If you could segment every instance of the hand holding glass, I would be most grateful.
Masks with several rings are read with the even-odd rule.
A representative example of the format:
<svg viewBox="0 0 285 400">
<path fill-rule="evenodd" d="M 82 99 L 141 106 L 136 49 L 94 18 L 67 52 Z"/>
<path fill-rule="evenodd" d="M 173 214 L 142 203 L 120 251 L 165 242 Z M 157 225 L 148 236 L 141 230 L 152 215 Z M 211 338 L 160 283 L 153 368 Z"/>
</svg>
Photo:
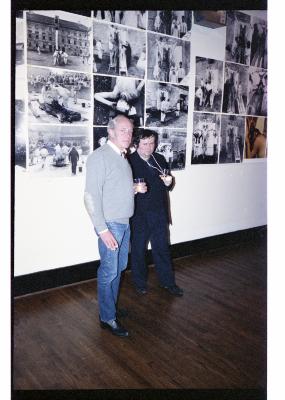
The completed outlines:
<svg viewBox="0 0 285 400">
<path fill-rule="evenodd" d="M 144 178 L 135 178 L 134 181 L 134 185 L 135 193 L 143 193 L 147 192 L 147 187 L 145 181 L 144 183 Z"/>
</svg>

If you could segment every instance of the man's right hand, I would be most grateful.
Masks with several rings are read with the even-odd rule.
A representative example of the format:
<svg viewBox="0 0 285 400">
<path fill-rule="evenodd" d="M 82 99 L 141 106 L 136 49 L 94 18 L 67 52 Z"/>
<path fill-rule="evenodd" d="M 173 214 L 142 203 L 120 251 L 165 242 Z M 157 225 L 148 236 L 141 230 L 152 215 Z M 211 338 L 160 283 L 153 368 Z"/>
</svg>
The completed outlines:
<svg viewBox="0 0 285 400">
<path fill-rule="evenodd" d="M 100 237 L 108 249 L 112 250 L 116 250 L 118 248 L 118 244 L 112 233 L 109 230 L 105 232 L 99 234 L 100 236 Z"/>
</svg>

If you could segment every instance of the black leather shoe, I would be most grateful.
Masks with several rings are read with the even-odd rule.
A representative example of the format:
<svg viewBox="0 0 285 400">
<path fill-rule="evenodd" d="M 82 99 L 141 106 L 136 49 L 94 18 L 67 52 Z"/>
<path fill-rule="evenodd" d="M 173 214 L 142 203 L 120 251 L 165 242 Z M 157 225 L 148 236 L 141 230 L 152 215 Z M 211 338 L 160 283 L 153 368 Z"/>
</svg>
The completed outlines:
<svg viewBox="0 0 285 400">
<path fill-rule="evenodd" d="M 179 297 L 183 296 L 183 289 L 182 289 L 176 285 L 172 285 L 174 286 L 161 286 L 162 288 L 167 290 L 171 295 Z"/>
<path fill-rule="evenodd" d="M 122 327 L 118 321 L 119 320 L 114 320 L 111 322 L 104 322 L 100 320 L 100 324 L 101 328 L 110 330 L 111 333 L 116 336 L 123 337 L 127 337 L 129 334 L 127 330 Z"/>
<path fill-rule="evenodd" d="M 117 318 L 124 318 L 128 316 L 128 310 L 125 308 L 117 308 L 117 310 L 116 314 Z"/>
<path fill-rule="evenodd" d="M 143 287 L 139 287 L 135 286 L 135 289 L 138 294 L 143 295 L 147 294 L 147 289 Z"/>
</svg>

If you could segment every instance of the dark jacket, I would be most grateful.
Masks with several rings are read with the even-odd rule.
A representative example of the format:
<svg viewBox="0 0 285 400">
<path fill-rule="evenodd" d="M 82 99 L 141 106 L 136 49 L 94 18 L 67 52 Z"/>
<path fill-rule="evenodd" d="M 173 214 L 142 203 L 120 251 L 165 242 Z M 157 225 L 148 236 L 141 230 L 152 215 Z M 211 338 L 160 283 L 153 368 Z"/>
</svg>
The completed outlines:
<svg viewBox="0 0 285 400">
<path fill-rule="evenodd" d="M 79 159 L 79 154 L 75 147 L 72 147 L 72 148 L 69 153 L 68 157 L 71 162 L 76 164 Z"/>
<path fill-rule="evenodd" d="M 158 176 L 162 174 L 155 168 L 150 167 L 147 162 L 142 159 L 136 151 L 129 156 L 129 159 L 133 173 L 133 178 L 144 178 L 148 189 L 146 193 L 137 193 L 135 197 L 135 213 L 140 215 L 146 213 L 147 211 L 156 212 L 166 212 L 168 215 L 168 188 L 164 184 L 162 179 Z M 148 163 L 155 167 L 159 168 L 152 157 L 154 157 L 162 169 L 169 168 L 165 159 L 162 155 L 155 153 L 148 159 Z"/>
</svg>

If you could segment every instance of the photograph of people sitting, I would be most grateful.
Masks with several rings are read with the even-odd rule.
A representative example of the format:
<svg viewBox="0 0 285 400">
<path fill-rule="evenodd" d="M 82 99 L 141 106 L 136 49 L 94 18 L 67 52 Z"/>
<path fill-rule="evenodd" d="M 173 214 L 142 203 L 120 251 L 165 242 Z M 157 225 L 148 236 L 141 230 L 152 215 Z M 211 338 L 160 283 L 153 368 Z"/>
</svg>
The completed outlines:
<svg viewBox="0 0 285 400">
<path fill-rule="evenodd" d="M 42 68 L 32 67 L 28 67 L 28 91 L 29 121 L 40 123 L 74 123 L 87 124 L 91 117 L 91 88 L 90 75 L 79 73 L 69 73 L 63 70 Z"/>
</svg>

